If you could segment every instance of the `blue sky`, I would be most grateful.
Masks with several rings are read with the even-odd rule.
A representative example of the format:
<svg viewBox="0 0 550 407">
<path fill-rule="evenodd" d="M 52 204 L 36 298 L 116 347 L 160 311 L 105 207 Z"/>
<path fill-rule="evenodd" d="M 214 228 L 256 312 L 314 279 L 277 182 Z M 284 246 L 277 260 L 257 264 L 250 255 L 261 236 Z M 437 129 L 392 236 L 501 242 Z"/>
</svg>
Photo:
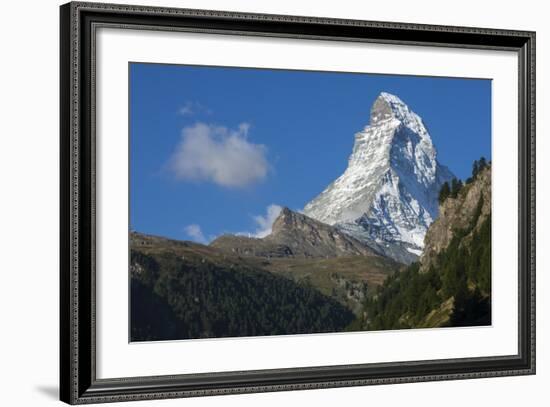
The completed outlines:
<svg viewBox="0 0 550 407">
<path fill-rule="evenodd" d="M 205 242 L 222 233 L 263 233 L 276 213 L 276 204 L 299 210 L 344 171 L 353 146 L 354 134 L 368 124 L 371 105 L 382 90 L 397 95 L 423 118 L 437 150 L 439 160 L 463 180 L 470 175 L 472 162 L 481 156 L 491 158 L 491 81 L 487 80 L 253 69 L 131 63 L 130 68 L 130 221 L 132 229 L 146 233 Z"/>
</svg>

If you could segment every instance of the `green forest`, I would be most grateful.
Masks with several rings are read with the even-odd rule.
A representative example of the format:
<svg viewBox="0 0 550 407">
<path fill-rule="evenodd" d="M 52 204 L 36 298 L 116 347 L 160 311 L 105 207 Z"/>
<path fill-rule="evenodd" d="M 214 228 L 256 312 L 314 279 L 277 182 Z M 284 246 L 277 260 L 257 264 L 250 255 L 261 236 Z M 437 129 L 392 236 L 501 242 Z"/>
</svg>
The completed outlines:
<svg viewBox="0 0 550 407">
<path fill-rule="evenodd" d="M 468 233 L 467 229 L 459 231 L 452 240 L 448 248 L 439 254 L 437 269 L 432 266 L 428 272 L 421 273 L 419 263 L 413 263 L 405 271 L 389 276 L 375 296 L 365 301 L 365 317 L 356 321 L 350 326 L 350 330 L 360 329 L 371 330 L 382 330 L 408 328 L 427 326 L 427 318 L 432 310 L 438 310 L 449 298 L 453 299 L 453 309 L 448 322 L 444 326 L 470 326 L 490 324 L 491 221 L 489 216 L 483 223 L 481 229 L 473 235 L 472 244 L 468 247 L 460 244 L 461 238 Z"/>
<path fill-rule="evenodd" d="M 224 267 L 207 261 L 195 263 L 187 262 L 169 252 L 153 256 L 131 250 L 131 263 L 140 265 L 140 272 L 131 274 L 131 341 L 140 341 L 197 338 L 249 336 L 314 333 L 342 331 L 354 318 L 354 314 L 335 300 L 324 295 L 315 289 L 265 271 L 258 271 L 242 266 Z"/>
</svg>

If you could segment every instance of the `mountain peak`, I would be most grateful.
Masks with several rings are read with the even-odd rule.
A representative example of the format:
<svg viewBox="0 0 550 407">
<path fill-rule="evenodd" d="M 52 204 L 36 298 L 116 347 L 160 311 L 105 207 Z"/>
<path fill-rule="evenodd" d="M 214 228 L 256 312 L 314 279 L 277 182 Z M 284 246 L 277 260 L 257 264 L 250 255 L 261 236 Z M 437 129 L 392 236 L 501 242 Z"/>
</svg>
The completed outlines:
<svg viewBox="0 0 550 407">
<path fill-rule="evenodd" d="M 414 131 L 419 133 L 423 136 L 429 136 L 420 117 L 416 113 L 412 111 L 406 103 L 397 96 L 386 92 L 381 92 L 373 104 L 371 110 L 369 126 L 375 126 L 387 120 L 392 119 L 397 120 Z"/>
<path fill-rule="evenodd" d="M 360 240 L 370 240 L 380 244 L 384 242 L 400 242 L 411 246 L 409 252 L 416 254 L 421 250 L 426 230 L 438 214 L 437 195 L 442 184 L 454 177 L 446 167 L 439 164 L 436 158 L 436 151 L 429 134 L 420 117 L 415 113 L 397 96 L 382 91 L 373 103 L 369 125 L 355 135 L 355 143 L 345 172 L 332 183 L 320 194 L 304 207 L 304 214 L 322 222 L 338 226 Z"/>
<path fill-rule="evenodd" d="M 377 98 L 373 104 L 371 108 L 370 119 L 370 125 L 375 125 L 379 122 L 393 117 L 392 105 L 390 103 L 386 95 L 390 96 L 389 94 L 382 92 Z"/>
<path fill-rule="evenodd" d="M 372 107 L 371 114 L 372 118 L 372 113 L 378 113 L 378 112 L 392 116 L 398 113 L 403 110 L 408 110 L 408 106 L 397 96 L 386 92 L 381 92 L 375 100 Z"/>
<path fill-rule="evenodd" d="M 299 214 L 292 211 L 287 207 L 283 207 L 277 217 L 273 223 L 272 228 L 272 233 L 276 233 L 289 227 L 294 223 L 296 223 L 297 218 Z"/>
</svg>

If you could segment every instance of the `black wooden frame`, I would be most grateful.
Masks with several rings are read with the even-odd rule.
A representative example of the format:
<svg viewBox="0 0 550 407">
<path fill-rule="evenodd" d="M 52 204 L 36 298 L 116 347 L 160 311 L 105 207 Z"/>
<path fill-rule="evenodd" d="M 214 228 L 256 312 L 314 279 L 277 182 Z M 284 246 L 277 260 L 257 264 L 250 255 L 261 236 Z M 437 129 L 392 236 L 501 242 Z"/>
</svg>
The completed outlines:
<svg viewBox="0 0 550 407">
<path fill-rule="evenodd" d="M 60 399 L 73 404 L 302 389 L 530 374 L 535 374 L 535 32 L 303 17 L 74 2 L 61 6 L 60 75 L 61 164 L 60 169 L 61 194 L 60 287 Z M 510 356 L 339 366 L 313 367 L 218 373 L 103 379 L 96 379 L 95 320 L 95 102 L 94 40 L 95 29 L 101 26 L 113 26 L 131 29 L 166 30 L 343 41 L 349 41 L 516 51 L 519 57 L 519 192 L 519 265 L 519 353 Z"/>
</svg>

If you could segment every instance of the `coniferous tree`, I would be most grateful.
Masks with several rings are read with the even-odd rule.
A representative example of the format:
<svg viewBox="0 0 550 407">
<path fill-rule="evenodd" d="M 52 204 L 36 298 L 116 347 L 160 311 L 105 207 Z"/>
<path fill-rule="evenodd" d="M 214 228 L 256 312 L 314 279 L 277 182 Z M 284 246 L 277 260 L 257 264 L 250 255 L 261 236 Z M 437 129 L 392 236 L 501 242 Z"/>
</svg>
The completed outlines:
<svg viewBox="0 0 550 407">
<path fill-rule="evenodd" d="M 476 159 L 473 164 L 472 174 L 472 178 L 474 178 L 474 180 L 479 172 L 479 163 Z"/>
<path fill-rule="evenodd" d="M 445 182 L 442 186 L 439 195 L 439 204 L 442 204 L 449 196 L 451 192 L 450 186 L 449 186 L 448 182 Z"/>
<path fill-rule="evenodd" d="M 451 187 L 450 196 L 454 198 L 456 198 L 463 185 L 461 180 L 456 179 L 458 178 L 453 178 L 452 182 L 451 183 Z"/>
<path fill-rule="evenodd" d="M 485 157 L 482 156 L 479 161 L 478 164 L 478 171 L 480 171 L 484 169 L 487 165 L 487 161 L 486 161 Z"/>
</svg>

